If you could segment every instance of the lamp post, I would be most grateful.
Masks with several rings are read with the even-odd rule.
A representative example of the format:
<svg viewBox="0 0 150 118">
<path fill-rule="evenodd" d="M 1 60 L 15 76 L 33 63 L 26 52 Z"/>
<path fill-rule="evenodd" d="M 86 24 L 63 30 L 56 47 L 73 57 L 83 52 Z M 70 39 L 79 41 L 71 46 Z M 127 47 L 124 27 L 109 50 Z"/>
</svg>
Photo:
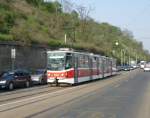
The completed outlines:
<svg viewBox="0 0 150 118">
<path fill-rule="evenodd" d="M 67 40 L 70 42 L 72 47 L 73 47 L 73 45 L 76 41 L 76 31 L 75 27 L 64 27 L 66 28 L 62 28 L 66 31 L 64 38 L 65 42 L 64 40 L 65 44 L 67 44 Z"/>
<path fill-rule="evenodd" d="M 121 67 L 123 64 L 123 59 L 122 61 L 123 54 L 123 50 L 121 48 L 120 53 L 120 59 L 121 63 L 120 61 Z M 118 48 L 119 45 L 119 42 L 117 41 L 116 40 L 115 44 Z"/>
<path fill-rule="evenodd" d="M 123 66 L 127 65 L 126 64 L 126 59 L 125 54 L 126 56 L 126 50 L 123 50 Z"/>
</svg>

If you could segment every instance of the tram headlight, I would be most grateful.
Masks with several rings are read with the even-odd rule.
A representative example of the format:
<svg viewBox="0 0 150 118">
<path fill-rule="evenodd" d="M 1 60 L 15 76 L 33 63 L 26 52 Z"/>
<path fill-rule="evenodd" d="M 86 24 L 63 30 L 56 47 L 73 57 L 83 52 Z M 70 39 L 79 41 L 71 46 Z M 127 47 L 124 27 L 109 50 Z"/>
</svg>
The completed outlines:
<svg viewBox="0 0 150 118">
<path fill-rule="evenodd" d="M 64 73 L 63 74 L 62 72 L 61 77 L 64 77 Z"/>
</svg>

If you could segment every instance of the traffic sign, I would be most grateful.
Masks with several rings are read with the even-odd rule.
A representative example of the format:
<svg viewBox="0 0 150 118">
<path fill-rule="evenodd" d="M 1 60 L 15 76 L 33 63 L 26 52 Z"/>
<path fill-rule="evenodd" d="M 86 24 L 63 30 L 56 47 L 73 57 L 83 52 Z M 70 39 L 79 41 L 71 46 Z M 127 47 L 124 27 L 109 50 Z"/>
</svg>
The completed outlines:
<svg viewBox="0 0 150 118">
<path fill-rule="evenodd" d="M 14 59 L 16 58 L 16 49 L 14 48 L 12 49 L 11 50 L 11 58 Z"/>
</svg>

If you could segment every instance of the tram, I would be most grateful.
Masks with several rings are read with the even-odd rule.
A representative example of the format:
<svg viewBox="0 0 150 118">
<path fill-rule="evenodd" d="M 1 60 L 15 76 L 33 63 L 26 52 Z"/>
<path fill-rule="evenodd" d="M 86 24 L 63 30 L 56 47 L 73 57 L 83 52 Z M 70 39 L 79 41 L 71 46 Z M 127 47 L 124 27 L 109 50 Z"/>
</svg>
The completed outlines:
<svg viewBox="0 0 150 118">
<path fill-rule="evenodd" d="M 111 76 L 116 74 L 116 60 L 112 58 L 102 56 L 84 52 L 78 52 L 71 50 L 59 50 L 57 51 L 48 51 L 47 54 L 47 82 L 50 83 L 62 83 L 71 84 L 71 85 L 93 80 L 100 79 L 106 77 Z"/>
</svg>

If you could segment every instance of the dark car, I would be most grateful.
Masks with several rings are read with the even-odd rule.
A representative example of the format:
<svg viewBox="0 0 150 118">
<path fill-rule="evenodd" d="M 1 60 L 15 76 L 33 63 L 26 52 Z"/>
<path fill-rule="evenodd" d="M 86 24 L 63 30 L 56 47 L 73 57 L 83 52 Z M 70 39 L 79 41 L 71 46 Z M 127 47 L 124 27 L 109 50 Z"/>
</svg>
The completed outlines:
<svg viewBox="0 0 150 118">
<path fill-rule="evenodd" d="M 35 84 L 39 84 L 44 85 L 42 84 L 47 84 L 47 79 L 46 70 L 44 69 L 39 69 L 37 70 L 36 70 L 34 74 L 31 75 L 32 82 Z"/>
<path fill-rule="evenodd" d="M 130 71 L 131 70 L 131 66 L 127 65 L 125 65 L 124 67 L 123 65 L 123 70 L 126 71 Z"/>
<path fill-rule="evenodd" d="M 2 72 L 0 75 L 0 88 L 3 88 L 1 89 L 5 88 L 9 90 L 13 90 L 14 88 L 19 87 L 25 86 L 26 87 L 30 87 L 30 86 L 32 83 L 30 73 L 25 70 L 16 70 L 14 71 L 10 71 Z"/>
</svg>

